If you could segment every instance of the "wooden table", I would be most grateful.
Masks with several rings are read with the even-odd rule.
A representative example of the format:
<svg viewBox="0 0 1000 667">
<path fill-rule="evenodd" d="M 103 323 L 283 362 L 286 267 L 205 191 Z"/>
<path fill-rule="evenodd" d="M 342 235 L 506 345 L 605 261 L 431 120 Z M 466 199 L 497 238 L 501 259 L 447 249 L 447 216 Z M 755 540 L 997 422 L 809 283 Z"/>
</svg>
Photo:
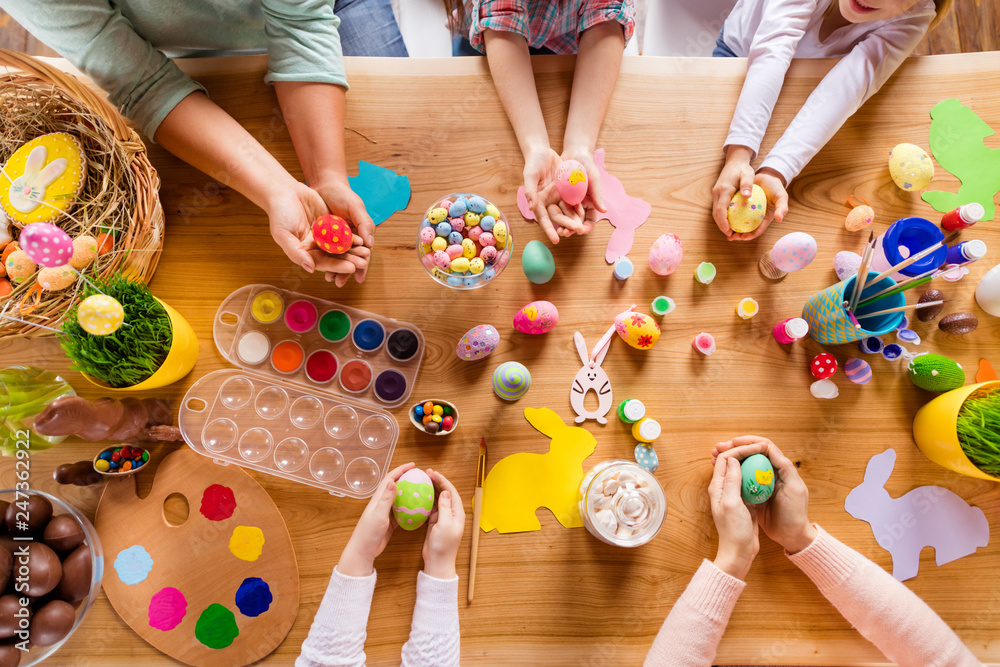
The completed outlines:
<svg viewBox="0 0 1000 667">
<path fill-rule="evenodd" d="M 488 438 L 490 466 L 514 451 L 546 451 L 549 444 L 522 419 L 523 407 L 550 407 L 569 420 L 568 390 L 579 364 L 571 339 L 575 329 L 594 341 L 631 302 L 644 311 L 659 293 L 673 296 L 679 308 L 663 320 L 663 335 L 654 351 L 641 352 L 616 342 L 605 364 L 617 399 L 640 398 L 665 428 L 657 447 L 669 510 L 662 531 L 651 544 L 635 550 L 607 546 L 582 529 L 566 530 L 542 510 L 540 533 L 481 536 L 475 603 L 465 603 L 471 517 L 459 558 L 463 665 L 639 665 L 665 617 L 703 558 L 714 556 L 716 536 L 706 496 L 711 444 L 746 432 L 769 436 L 797 462 L 811 492 L 812 519 L 885 568 L 890 556 L 875 544 L 869 525 L 849 517 L 842 504 L 872 455 L 894 446 L 899 458 L 887 488 L 895 497 L 921 484 L 941 484 L 984 510 L 995 531 L 1000 530 L 1000 486 L 951 473 L 927 460 L 911 442 L 912 414 L 930 396 L 912 386 L 899 366 L 873 357 L 874 381 L 860 388 L 839 375 L 840 398 L 824 402 L 810 397 L 807 362 L 822 349 L 814 340 L 779 347 L 770 334 L 775 321 L 798 313 L 807 296 L 835 281 L 831 260 L 839 249 L 861 250 L 864 236 L 844 231 L 845 201 L 852 192 L 869 200 L 877 212 L 876 230 L 904 215 L 938 217 L 923 201 L 894 187 L 885 168 L 889 148 L 902 141 L 927 145 L 930 106 L 956 96 L 1000 128 L 999 53 L 913 58 L 834 138 L 791 187 L 792 212 L 756 243 L 728 243 L 709 219 L 710 191 L 722 163 L 721 147 L 743 79 L 743 60 L 627 58 L 598 145 L 608 147 L 607 164 L 632 193 L 653 203 L 653 216 L 635 237 L 636 276 L 618 283 L 602 259 L 610 228 L 604 223 L 588 237 L 565 240 L 553 249 L 558 269 L 552 282 L 538 287 L 523 279 L 517 261 L 494 285 L 467 293 L 450 293 L 427 278 L 414 255 L 414 233 L 422 211 L 438 195 L 462 189 L 489 195 L 513 219 L 516 248 L 542 236 L 538 227 L 520 220 L 514 204 L 522 161 L 483 60 L 351 60 L 347 154 L 407 173 L 414 193 L 409 208 L 381 225 L 368 281 L 339 290 L 294 268 L 270 239 L 265 216 L 239 195 L 152 146 L 153 161 L 161 173 L 169 233 L 152 289 L 186 316 L 201 339 L 201 356 L 192 375 L 160 393 L 178 401 L 195 378 L 227 366 L 211 341 L 211 321 L 221 299 L 244 283 L 268 282 L 419 324 L 429 344 L 413 399 L 437 395 L 459 402 L 462 426 L 448 438 L 428 438 L 408 426 L 404 409 L 395 411 L 402 429 L 394 460 L 439 468 L 455 482 L 467 504 L 472 497 L 479 436 Z M 761 550 L 719 649 L 719 663 L 884 665 L 884 657 L 850 627 L 773 542 L 762 536 Z M 291 633 L 268 662 L 290 665 L 308 631 L 334 564 L 365 503 L 254 472 L 277 503 L 290 529 L 301 571 L 301 609 Z M 981 659 L 1000 662 L 1000 593 L 996 589 L 1000 539 L 988 547 L 939 569 L 925 550 L 919 576 L 905 584 L 941 614 Z M 184 62 L 183 66 L 296 175 L 300 172 L 271 88 L 262 83 L 263 57 Z M 377 562 L 378 576 L 366 650 L 372 665 L 395 664 L 409 629 L 423 533 L 398 533 Z M 992 356 L 1000 331 L 998 320 L 979 311 L 972 298 L 976 280 L 995 260 L 1000 237 L 992 220 L 965 236 L 985 239 L 994 251 L 960 283 L 941 285 L 951 299 L 949 311 L 972 310 L 981 317 L 977 332 L 955 338 L 918 323 L 926 348 L 954 356 L 972 375 L 981 355 Z M 83 664 L 169 663 L 124 625 L 103 596 L 61 654 Z M 776 284 L 765 281 L 755 269 L 759 256 L 780 234 L 805 229 L 818 239 L 821 253 L 811 267 Z M 56 464 L 92 457 L 96 445 L 70 441 L 32 458 L 33 486 L 60 494 L 93 515 L 100 488 L 57 488 L 50 476 Z M 541 100 L 552 137 L 559 138 L 564 124 L 573 59 L 549 56 L 535 61 Z M 764 146 L 766 152 L 830 63 L 795 62 Z M 525 400 L 505 405 L 491 393 L 488 377 L 496 363 L 515 359 L 530 367 L 534 384 Z M 504 340 L 489 361 L 469 365 L 454 358 L 455 340 L 470 327 L 483 321 L 499 325 Z M 553 333 L 531 340 L 509 328 L 514 312 L 533 298 L 556 302 L 562 319 Z M 53 340 L 0 341 L 0 363 L 28 362 L 64 372 L 68 367 Z M 674 276 L 659 278 L 644 267 L 648 245 L 665 230 L 684 240 L 685 260 Z M 630 458 L 634 442 L 620 423 L 589 424 L 599 443 L 587 466 L 611 458 Z M 706 359 L 691 349 L 691 339 L 702 330 L 715 334 L 719 352 Z M 704 259 L 716 263 L 720 276 L 707 288 L 692 281 L 693 268 Z M 759 300 L 762 314 L 748 322 L 736 318 L 735 305 L 745 295 Z M 14 483 L 12 461 L 0 461 L 0 484 Z M 76 376 L 69 375 L 83 396 L 100 395 Z M 939 169 L 937 185 L 954 189 L 957 181 Z M 859 351 L 847 345 L 835 351 L 842 362 Z"/>
</svg>

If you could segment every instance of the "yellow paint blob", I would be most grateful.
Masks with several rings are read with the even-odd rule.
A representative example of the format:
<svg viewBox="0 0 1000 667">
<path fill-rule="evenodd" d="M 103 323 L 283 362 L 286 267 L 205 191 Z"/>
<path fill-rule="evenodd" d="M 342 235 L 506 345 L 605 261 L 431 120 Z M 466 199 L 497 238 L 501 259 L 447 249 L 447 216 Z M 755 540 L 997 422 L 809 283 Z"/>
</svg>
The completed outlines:
<svg viewBox="0 0 1000 667">
<path fill-rule="evenodd" d="M 246 561 L 255 561 L 260 557 L 265 541 L 262 530 L 256 527 L 237 526 L 233 531 L 229 544 L 229 549 L 236 557 Z"/>
<path fill-rule="evenodd" d="M 252 302 L 251 310 L 255 319 L 262 323 L 268 324 L 277 320 L 281 315 L 283 311 L 283 301 L 280 295 L 272 291 L 265 291 L 257 295 Z"/>
</svg>

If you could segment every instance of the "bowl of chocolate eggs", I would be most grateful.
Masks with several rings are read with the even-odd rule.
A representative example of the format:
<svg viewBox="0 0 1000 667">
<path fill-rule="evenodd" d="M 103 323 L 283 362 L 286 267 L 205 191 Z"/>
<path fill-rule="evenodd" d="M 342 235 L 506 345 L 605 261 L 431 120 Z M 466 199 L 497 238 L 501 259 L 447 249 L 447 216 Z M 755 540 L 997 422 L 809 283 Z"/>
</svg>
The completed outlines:
<svg viewBox="0 0 1000 667">
<path fill-rule="evenodd" d="M 40 663 L 57 651 L 79 626 L 100 593 L 104 562 L 100 541 L 92 524 L 79 510 L 58 498 L 40 491 L 19 491 L 8 489 L 0 491 L 0 606 L 0 665 L 26 667 Z"/>
<path fill-rule="evenodd" d="M 498 277 L 506 266 L 513 252 L 513 242 L 508 220 L 495 204 L 484 197 L 469 193 L 454 193 L 437 199 L 426 211 L 421 221 L 416 241 L 418 255 L 423 266 L 434 280 L 453 289 L 468 290 L 481 287 Z"/>
</svg>

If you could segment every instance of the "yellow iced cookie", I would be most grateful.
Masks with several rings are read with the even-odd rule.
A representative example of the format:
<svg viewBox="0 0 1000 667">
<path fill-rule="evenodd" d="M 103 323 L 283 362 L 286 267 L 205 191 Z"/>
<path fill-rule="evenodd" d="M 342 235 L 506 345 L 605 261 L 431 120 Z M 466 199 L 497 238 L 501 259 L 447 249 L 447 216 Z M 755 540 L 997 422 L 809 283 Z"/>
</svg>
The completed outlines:
<svg viewBox="0 0 1000 667">
<path fill-rule="evenodd" d="M 86 164 L 80 143 L 73 137 L 64 133 L 53 133 L 40 136 L 26 143 L 16 150 L 3 166 L 0 175 L 0 204 L 7 215 L 22 226 L 34 222 L 54 222 L 72 207 L 83 187 L 86 176 Z"/>
</svg>

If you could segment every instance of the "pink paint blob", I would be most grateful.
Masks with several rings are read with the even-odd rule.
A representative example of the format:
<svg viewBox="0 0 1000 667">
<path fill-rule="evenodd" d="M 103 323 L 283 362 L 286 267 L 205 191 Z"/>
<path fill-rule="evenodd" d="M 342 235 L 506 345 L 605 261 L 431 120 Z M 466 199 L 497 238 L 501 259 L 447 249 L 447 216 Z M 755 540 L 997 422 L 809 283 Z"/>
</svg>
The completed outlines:
<svg viewBox="0 0 1000 667">
<path fill-rule="evenodd" d="M 203 494 L 200 511 L 206 518 L 212 521 L 221 521 L 229 518 L 232 516 L 237 505 L 235 499 L 233 492 L 229 487 L 217 484 L 213 484 L 206 488 Z"/>
<path fill-rule="evenodd" d="M 312 329 L 315 325 L 318 318 L 318 312 L 316 307 L 313 303 L 303 300 L 298 300 L 289 305 L 285 315 L 285 322 L 289 329 L 297 333 L 303 333 Z"/>
<path fill-rule="evenodd" d="M 186 614 L 187 602 L 183 594 L 178 589 L 171 587 L 165 587 L 152 596 L 148 610 L 149 625 L 165 632 L 173 629 L 180 624 Z"/>
</svg>

